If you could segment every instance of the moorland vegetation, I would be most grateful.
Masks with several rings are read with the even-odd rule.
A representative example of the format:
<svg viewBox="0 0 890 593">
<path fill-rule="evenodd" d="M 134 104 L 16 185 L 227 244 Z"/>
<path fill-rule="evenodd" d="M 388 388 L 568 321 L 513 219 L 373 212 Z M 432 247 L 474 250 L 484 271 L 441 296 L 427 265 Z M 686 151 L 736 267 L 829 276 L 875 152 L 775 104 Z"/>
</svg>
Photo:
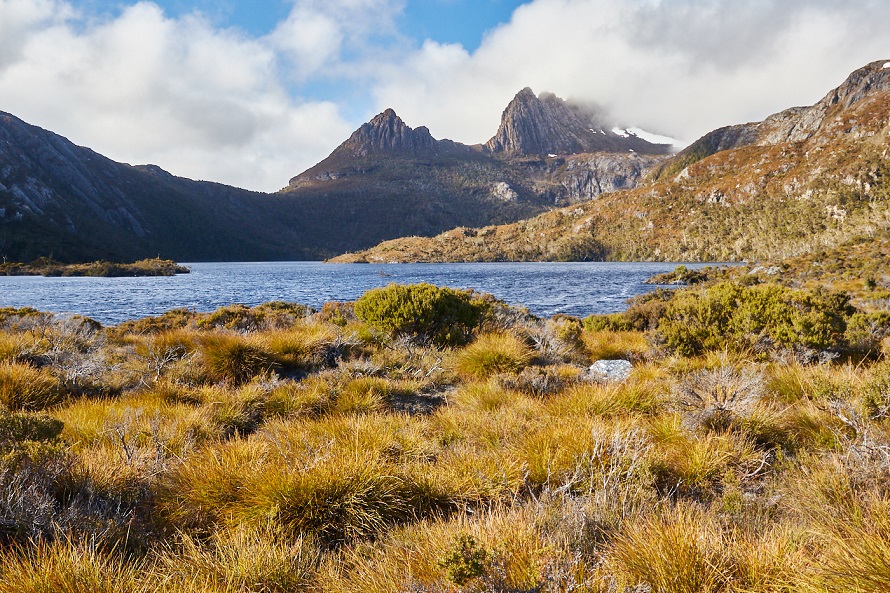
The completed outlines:
<svg viewBox="0 0 890 593">
<path fill-rule="evenodd" d="M 108 277 L 167 276 L 190 273 L 190 269 L 171 260 L 156 258 L 149 258 L 130 263 L 121 263 L 102 260 L 86 263 L 66 264 L 47 257 L 41 257 L 29 263 L 0 262 L 0 275 L 13 276 L 75 276 Z"/>
<path fill-rule="evenodd" d="M 890 585 L 890 360 L 890 319 L 839 292 L 781 285 L 752 274 L 734 279 L 715 278 L 675 291 L 658 290 L 631 303 L 625 314 L 541 319 L 485 295 L 421 285 L 378 288 L 353 303 L 327 303 L 319 312 L 291 303 L 225 307 L 209 314 L 182 310 L 106 328 L 89 319 L 15 308 L 0 310 L 0 593 L 60 591 L 279 592 L 292 591 L 509 592 L 555 591 L 773 592 L 886 591 Z M 632 361 L 631 377 L 613 383 L 587 373 L 588 364 L 601 358 Z"/>
</svg>

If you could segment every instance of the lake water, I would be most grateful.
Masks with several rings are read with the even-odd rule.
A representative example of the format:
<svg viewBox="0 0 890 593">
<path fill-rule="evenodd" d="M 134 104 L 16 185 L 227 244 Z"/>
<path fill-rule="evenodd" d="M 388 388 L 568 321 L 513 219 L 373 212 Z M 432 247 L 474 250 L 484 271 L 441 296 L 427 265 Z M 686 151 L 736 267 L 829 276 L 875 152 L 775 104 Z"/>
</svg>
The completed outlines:
<svg viewBox="0 0 890 593">
<path fill-rule="evenodd" d="M 548 316 L 559 313 L 578 316 L 623 311 L 628 298 L 650 291 L 655 287 L 641 283 L 654 274 L 673 270 L 677 263 L 546 263 L 426 264 L 326 264 L 318 262 L 271 262 L 267 263 L 191 263 L 191 274 L 168 277 L 131 278 L 78 278 L 0 277 L 0 306 L 35 307 L 39 310 L 86 315 L 106 325 L 159 314 L 174 308 L 187 308 L 206 313 L 227 304 L 240 303 L 251 306 L 274 300 L 292 301 L 318 308 L 325 302 L 354 300 L 367 290 L 394 282 L 402 284 L 424 282 L 456 288 L 470 288 L 489 293 L 511 304 L 521 304 L 538 316 Z M 691 269 L 705 264 L 684 264 Z"/>
</svg>

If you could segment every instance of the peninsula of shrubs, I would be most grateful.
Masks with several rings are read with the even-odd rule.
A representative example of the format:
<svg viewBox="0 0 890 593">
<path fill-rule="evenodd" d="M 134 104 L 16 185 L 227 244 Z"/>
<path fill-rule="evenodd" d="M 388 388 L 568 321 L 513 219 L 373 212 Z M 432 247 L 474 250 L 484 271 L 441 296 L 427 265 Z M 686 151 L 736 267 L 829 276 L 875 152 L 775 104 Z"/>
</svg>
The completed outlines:
<svg viewBox="0 0 890 593">
<path fill-rule="evenodd" d="M 190 272 L 189 268 L 178 264 L 174 261 L 157 258 L 152 258 L 140 260 L 133 263 L 116 263 L 102 260 L 88 263 L 80 263 L 68 264 L 56 261 L 51 258 L 42 257 L 30 263 L 20 263 L 6 262 L 0 263 L 0 275 L 11 276 L 75 276 L 108 277 L 172 276 L 179 274 L 186 274 Z"/>
<path fill-rule="evenodd" d="M 209 314 L 180 310 L 107 328 L 87 318 L 17 308 L 0 311 L 0 593 L 61 592 L 455 592 L 874 592 L 890 590 L 890 312 L 854 303 L 845 292 L 785 286 L 749 277 L 715 278 L 673 291 L 659 290 L 631 301 L 627 312 L 581 319 L 559 315 L 544 320 L 487 295 L 421 284 L 374 289 L 352 303 L 327 302 L 319 312 L 290 302 L 227 306 Z M 595 360 L 631 361 L 630 377 L 610 381 L 588 370 Z"/>
</svg>

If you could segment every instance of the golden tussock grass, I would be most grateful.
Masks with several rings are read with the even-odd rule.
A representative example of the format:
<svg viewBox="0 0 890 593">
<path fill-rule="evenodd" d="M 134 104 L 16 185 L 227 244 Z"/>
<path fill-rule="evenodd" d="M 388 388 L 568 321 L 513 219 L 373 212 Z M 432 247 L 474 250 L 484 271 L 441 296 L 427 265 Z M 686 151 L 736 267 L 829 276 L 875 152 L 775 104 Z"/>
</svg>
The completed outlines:
<svg viewBox="0 0 890 593">
<path fill-rule="evenodd" d="M 636 360 L 646 358 L 652 350 L 652 346 L 644 333 L 632 331 L 584 331 L 581 336 L 585 351 L 591 360 L 608 360 L 613 359 Z"/>
<path fill-rule="evenodd" d="M 481 334 L 470 345 L 456 353 L 454 359 L 454 368 L 461 374 L 478 378 L 486 378 L 499 373 L 517 373 L 530 363 L 533 357 L 533 351 L 524 341 L 512 333 L 499 332 Z"/>
<path fill-rule="evenodd" d="M 163 329 L 142 335 L 124 329 L 107 340 L 99 329 L 83 334 L 57 328 L 36 357 L 13 354 L 0 364 L 15 397 L 39 387 L 29 406 L 49 406 L 45 419 L 59 429 L 0 435 L 0 529 L 0 591 L 168 591 L 172 593 L 271 591 L 468 592 L 521 591 L 816 593 L 887 590 L 890 493 L 886 477 L 890 439 L 890 373 L 885 362 L 802 364 L 777 355 L 768 363 L 762 353 L 711 352 L 691 358 L 661 353 L 641 332 L 580 332 L 588 352 L 635 359 L 631 377 L 617 384 L 590 383 L 580 350 L 565 351 L 547 332 L 566 342 L 577 341 L 577 321 L 544 322 L 518 317 L 467 346 L 439 349 L 379 334 L 348 318 L 345 326 L 291 315 L 270 325 L 248 311 L 231 309 L 233 327 Z M 59 380 L 77 385 L 76 396 L 53 402 Z M 17 422 L 36 421 L 37 414 L 8 414 Z M 711 409 L 728 412 L 720 422 L 707 419 Z"/>
<path fill-rule="evenodd" d="M 232 529 L 215 531 L 205 542 L 186 533 L 179 533 L 176 542 L 161 552 L 149 571 L 147 582 L 171 593 L 232 593 L 248 591 L 262 591 L 266 593 L 294 593 L 311 590 L 320 555 L 311 541 L 301 538 L 289 539 L 269 527 L 253 528 L 240 526 Z"/>
<path fill-rule="evenodd" d="M 82 593 L 86 591 L 93 593 L 129 593 L 140 590 L 138 580 L 141 569 L 140 564 L 128 561 L 118 554 L 100 552 L 94 547 L 75 544 L 62 540 L 52 543 L 39 543 L 30 549 L 20 548 L 6 552 L 0 559 L 0 593 Z"/>
<path fill-rule="evenodd" d="M 57 405 L 63 400 L 65 395 L 60 385 L 60 381 L 49 372 L 26 364 L 6 361 L 0 363 L 0 404 L 11 410 L 22 410 L 37 411 L 46 409 Z"/>
</svg>

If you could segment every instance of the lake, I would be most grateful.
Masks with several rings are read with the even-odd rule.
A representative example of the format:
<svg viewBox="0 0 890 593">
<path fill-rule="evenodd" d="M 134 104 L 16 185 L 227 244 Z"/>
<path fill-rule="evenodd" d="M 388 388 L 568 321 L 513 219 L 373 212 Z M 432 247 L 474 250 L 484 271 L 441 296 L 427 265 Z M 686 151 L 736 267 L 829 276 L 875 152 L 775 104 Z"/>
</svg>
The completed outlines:
<svg viewBox="0 0 890 593">
<path fill-rule="evenodd" d="M 172 277 L 122 278 L 78 278 L 0 277 L 0 306 L 35 307 L 39 310 L 86 315 L 106 325 L 159 314 L 174 308 L 187 308 L 206 313 L 224 305 L 239 303 L 251 306 L 274 300 L 292 301 L 318 308 L 325 302 L 354 300 L 367 290 L 394 282 L 402 284 L 424 282 L 455 288 L 470 288 L 491 294 L 511 304 L 521 304 L 538 316 L 549 316 L 560 313 L 582 317 L 595 313 L 617 312 L 626 309 L 626 299 L 655 289 L 641 282 L 655 274 L 673 270 L 678 263 L 477 263 L 455 264 L 326 264 L 319 262 L 284 262 L 240 263 L 190 263 L 191 273 Z M 707 264 L 684 264 L 692 269 Z"/>
</svg>

